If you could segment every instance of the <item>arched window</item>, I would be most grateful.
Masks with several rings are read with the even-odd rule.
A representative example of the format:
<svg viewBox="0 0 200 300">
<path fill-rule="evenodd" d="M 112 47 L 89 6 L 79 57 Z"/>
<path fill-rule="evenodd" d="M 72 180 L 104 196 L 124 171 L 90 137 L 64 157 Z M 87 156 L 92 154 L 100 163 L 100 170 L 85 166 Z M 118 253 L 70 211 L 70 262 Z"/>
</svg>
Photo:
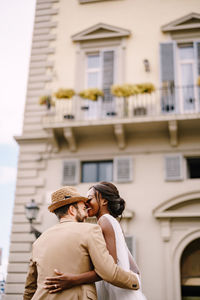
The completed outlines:
<svg viewBox="0 0 200 300">
<path fill-rule="evenodd" d="M 188 244 L 184 250 L 182 255 L 180 265 L 181 263 L 181 284 L 182 296 L 182 300 L 186 300 L 190 299 L 199 300 L 200 298 L 200 238 L 193 240 L 189 245 Z"/>
</svg>

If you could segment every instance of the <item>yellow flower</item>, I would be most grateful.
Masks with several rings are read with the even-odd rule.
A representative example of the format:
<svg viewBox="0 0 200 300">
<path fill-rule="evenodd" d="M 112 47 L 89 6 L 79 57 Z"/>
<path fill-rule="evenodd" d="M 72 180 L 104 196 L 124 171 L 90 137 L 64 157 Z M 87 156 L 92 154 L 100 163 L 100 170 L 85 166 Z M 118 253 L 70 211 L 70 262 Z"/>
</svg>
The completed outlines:
<svg viewBox="0 0 200 300">
<path fill-rule="evenodd" d="M 155 86 L 151 83 L 145 83 L 141 84 L 137 84 L 138 90 L 139 88 L 139 93 L 143 94 L 144 93 L 153 93 L 151 92 L 155 91 Z"/>
<path fill-rule="evenodd" d="M 58 90 L 54 95 L 57 99 L 68 99 L 72 98 L 75 94 L 75 93 L 73 89 L 62 89 L 62 88 Z"/>
<path fill-rule="evenodd" d="M 113 85 L 111 88 L 111 94 L 117 97 L 129 97 L 133 95 L 135 95 L 139 93 L 139 90 L 136 85 L 130 84 L 125 84 L 121 85 Z"/>
<path fill-rule="evenodd" d="M 102 98 L 104 95 L 103 91 L 98 89 L 99 88 L 89 88 L 91 89 L 87 89 L 80 92 L 79 95 L 81 98 L 88 99 L 94 101 L 96 101 L 100 95 Z"/>
</svg>

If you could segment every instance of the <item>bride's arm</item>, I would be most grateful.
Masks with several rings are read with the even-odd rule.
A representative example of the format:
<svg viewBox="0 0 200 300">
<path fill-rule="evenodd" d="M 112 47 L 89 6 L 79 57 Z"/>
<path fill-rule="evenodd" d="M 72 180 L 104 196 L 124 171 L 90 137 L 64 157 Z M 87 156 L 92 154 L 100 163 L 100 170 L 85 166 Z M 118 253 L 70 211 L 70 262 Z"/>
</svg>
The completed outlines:
<svg viewBox="0 0 200 300">
<path fill-rule="evenodd" d="M 139 276 L 140 274 L 140 272 L 138 267 L 133 257 L 128 248 L 127 246 L 128 254 L 129 262 L 130 266 L 130 270 L 133 271 L 133 272 L 138 274 Z"/>
<path fill-rule="evenodd" d="M 116 264 L 117 262 L 117 256 L 116 245 L 115 234 L 112 226 L 108 219 L 105 217 L 101 217 L 98 223 L 102 230 L 102 231 L 106 244 L 108 250 L 110 255 L 112 256 Z"/>
<path fill-rule="evenodd" d="M 71 287 L 83 284 L 89 284 L 101 280 L 101 279 L 96 273 L 94 270 L 86 272 L 81 274 L 77 274 L 63 273 L 57 270 L 53 270 L 57 276 L 53 277 L 47 277 L 45 280 L 44 284 L 46 285 L 43 287 L 49 291 L 49 293 L 56 293 L 63 290 L 71 288 Z"/>
</svg>

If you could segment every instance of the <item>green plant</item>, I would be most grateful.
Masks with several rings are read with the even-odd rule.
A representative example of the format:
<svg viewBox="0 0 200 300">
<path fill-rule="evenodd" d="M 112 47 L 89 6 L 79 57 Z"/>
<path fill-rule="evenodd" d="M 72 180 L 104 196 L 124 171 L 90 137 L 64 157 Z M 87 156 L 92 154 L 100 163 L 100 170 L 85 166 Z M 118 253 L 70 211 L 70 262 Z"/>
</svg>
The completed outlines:
<svg viewBox="0 0 200 300">
<path fill-rule="evenodd" d="M 84 90 L 79 93 L 79 96 L 82 98 L 91 100 L 96 101 L 100 95 L 102 98 L 104 95 L 103 91 L 97 88 L 90 88 L 85 90 Z"/>
<path fill-rule="evenodd" d="M 75 94 L 74 90 L 72 89 L 64 89 L 60 88 L 54 95 L 57 99 L 68 99 L 72 98 Z"/>
</svg>

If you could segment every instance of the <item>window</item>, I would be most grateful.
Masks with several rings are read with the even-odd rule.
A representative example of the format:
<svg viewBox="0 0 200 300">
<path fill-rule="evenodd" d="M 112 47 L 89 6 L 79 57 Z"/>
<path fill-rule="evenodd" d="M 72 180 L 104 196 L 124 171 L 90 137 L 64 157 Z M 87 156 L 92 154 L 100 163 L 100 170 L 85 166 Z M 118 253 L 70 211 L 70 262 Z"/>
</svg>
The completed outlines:
<svg viewBox="0 0 200 300">
<path fill-rule="evenodd" d="M 161 75 L 162 93 L 162 111 L 166 113 L 179 112 L 199 112 L 200 91 L 197 85 L 197 79 L 200 75 L 200 42 L 197 41 L 189 43 L 178 43 L 174 41 L 174 42 L 161 43 L 160 48 Z"/>
<path fill-rule="evenodd" d="M 86 76 L 87 80 L 87 84 L 86 82 L 88 88 L 98 88 L 101 86 L 100 81 L 100 74 L 101 76 L 100 69 L 100 57 L 99 53 L 95 53 L 97 54 L 89 54 L 87 57 L 87 68 L 86 72 L 87 72 Z"/>
<path fill-rule="evenodd" d="M 112 100 L 112 96 L 110 93 L 110 87 L 113 85 L 114 81 L 114 68 L 115 52 L 116 51 L 112 50 L 107 49 L 109 50 L 103 50 L 96 53 L 88 53 L 86 56 L 86 88 L 99 88 L 103 90 L 104 94 L 104 101 L 110 101 Z"/>
<path fill-rule="evenodd" d="M 187 164 L 188 178 L 200 178 L 200 157 L 195 157 L 197 158 L 192 157 L 194 158 L 186 158 Z"/>
<path fill-rule="evenodd" d="M 90 162 L 82 162 L 82 182 L 89 182 L 108 181 L 112 181 L 113 179 L 113 161 L 94 161 Z"/>
<path fill-rule="evenodd" d="M 110 88 L 114 82 L 114 64 L 115 54 L 114 50 L 102 50 L 95 53 L 86 53 L 85 85 L 86 88 L 97 88 L 103 91 L 104 97 L 98 101 L 88 101 L 84 100 L 84 103 L 86 103 L 88 108 L 84 115 L 86 119 L 95 119 L 98 117 L 106 117 L 111 115 L 115 115 L 115 109 L 116 111 L 115 102 L 110 92 Z"/>
</svg>

